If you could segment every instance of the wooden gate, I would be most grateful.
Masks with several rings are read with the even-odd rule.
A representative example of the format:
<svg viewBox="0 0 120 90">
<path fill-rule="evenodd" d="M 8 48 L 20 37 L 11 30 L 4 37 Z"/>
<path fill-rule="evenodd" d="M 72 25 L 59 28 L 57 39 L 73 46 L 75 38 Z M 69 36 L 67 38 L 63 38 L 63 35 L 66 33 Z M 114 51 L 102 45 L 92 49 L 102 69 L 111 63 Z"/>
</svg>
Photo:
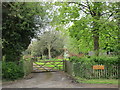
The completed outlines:
<svg viewBox="0 0 120 90">
<path fill-rule="evenodd" d="M 44 72 L 57 71 L 63 71 L 64 69 L 64 60 L 58 61 L 52 61 L 48 60 L 50 61 L 46 60 L 48 61 L 41 60 L 37 62 L 33 62 L 33 72 Z"/>
</svg>

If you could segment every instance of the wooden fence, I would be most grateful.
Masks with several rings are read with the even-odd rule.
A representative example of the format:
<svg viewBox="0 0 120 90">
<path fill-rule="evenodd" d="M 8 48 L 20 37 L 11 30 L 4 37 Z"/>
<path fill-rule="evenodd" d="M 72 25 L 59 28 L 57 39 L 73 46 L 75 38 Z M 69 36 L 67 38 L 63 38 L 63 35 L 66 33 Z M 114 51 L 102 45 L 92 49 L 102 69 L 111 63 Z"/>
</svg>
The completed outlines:
<svg viewBox="0 0 120 90">
<path fill-rule="evenodd" d="M 38 62 L 34 62 L 33 65 L 33 72 L 38 72 L 51 71 L 63 71 L 64 67 L 64 61 L 62 60 L 63 61 L 59 61 L 45 60 L 39 60 Z"/>
<path fill-rule="evenodd" d="M 118 79 L 118 66 L 112 65 L 104 65 L 104 69 L 93 69 L 93 65 L 91 64 L 92 65 L 84 63 L 83 64 L 79 63 L 75 63 L 68 61 L 66 61 L 65 68 L 65 70 L 68 74 L 81 77 L 81 78 L 92 79 L 98 79 L 102 78 L 109 79 Z"/>
</svg>

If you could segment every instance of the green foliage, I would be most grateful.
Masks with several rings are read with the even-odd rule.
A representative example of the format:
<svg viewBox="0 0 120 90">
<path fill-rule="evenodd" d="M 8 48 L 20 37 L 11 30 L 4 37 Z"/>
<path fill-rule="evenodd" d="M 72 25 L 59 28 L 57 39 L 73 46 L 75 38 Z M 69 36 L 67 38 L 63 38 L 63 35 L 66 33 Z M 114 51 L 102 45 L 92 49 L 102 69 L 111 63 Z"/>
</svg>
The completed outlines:
<svg viewBox="0 0 120 90">
<path fill-rule="evenodd" d="M 80 62 L 82 62 L 89 63 L 89 62 L 93 64 L 97 64 L 108 65 L 112 65 L 110 64 L 114 65 L 118 65 L 119 61 L 119 58 L 117 57 L 106 57 L 108 56 L 104 57 L 106 56 L 102 57 L 93 57 L 95 56 L 87 57 L 83 57 L 79 58 L 79 57 L 74 56 L 70 58 L 71 63 L 72 62 L 77 62 L 75 63 Z"/>
<path fill-rule="evenodd" d="M 76 39 L 71 37 L 67 35 L 67 36 L 70 38 L 66 39 L 66 43 L 65 46 L 68 50 L 69 51 L 72 53 L 79 54 L 77 53 L 81 52 L 81 49 L 79 45 L 80 42 L 76 40 Z"/>
<path fill-rule="evenodd" d="M 3 2 L 2 5 L 2 23 L 2 31 L 3 47 L 3 55 L 5 56 L 5 60 L 8 61 L 16 61 L 20 60 L 21 53 L 25 50 L 26 50 L 31 41 L 32 38 L 35 37 L 36 32 L 38 29 L 38 27 L 42 27 L 42 20 L 44 15 L 44 11 L 43 8 L 40 3 L 26 2 Z"/>
<path fill-rule="evenodd" d="M 22 78 L 24 76 L 23 67 L 20 65 L 18 65 L 14 62 L 2 62 L 2 75 L 3 79 L 10 80 L 14 80 L 20 78 Z"/>
<path fill-rule="evenodd" d="M 35 56 L 36 55 L 40 56 L 41 54 L 41 56 L 45 55 L 49 56 L 49 60 L 51 57 L 55 57 L 60 55 L 63 51 L 62 49 L 64 45 L 64 40 L 61 34 L 61 32 L 57 31 L 53 31 L 55 30 L 51 31 L 47 31 L 40 35 L 39 35 L 37 40 L 33 42 L 29 48 L 27 49 L 32 52 L 30 53 Z"/>
<path fill-rule="evenodd" d="M 95 63 L 105 65 L 118 65 L 119 63 L 119 61 L 118 57 L 95 57 L 91 58 Z"/>
<path fill-rule="evenodd" d="M 92 51 L 94 50 L 96 55 L 99 55 L 99 51 L 102 50 L 109 52 L 114 52 L 118 51 L 117 46 L 118 48 L 118 35 L 119 31 L 118 26 L 120 26 L 119 23 L 119 3 L 98 2 L 91 2 L 89 1 L 85 3 L 83 2 L 71 2 L 59 3 L 55 3 L 55 5 L 60 7 L 57 12 L 53 19 L 53 25 L 57 26 L 57 28 L 64 28 L 64 29 L 60 30 L 63 31 L 68 30 L 70 34 L 71 37 L 76 39 L 78 43 L 74 42 L 81 52 L 85 52 Z M 115 16 L 118 18 L 110 18 L 113 17 Z M 68 26 L 65 29 L 64 27 Z M 114 3 L 114 7 L 113 5 Z M 59 15 L 58 13 L 59 11 Z M 74 24 L 71 24 L 72 23 Z"/>
</svg>

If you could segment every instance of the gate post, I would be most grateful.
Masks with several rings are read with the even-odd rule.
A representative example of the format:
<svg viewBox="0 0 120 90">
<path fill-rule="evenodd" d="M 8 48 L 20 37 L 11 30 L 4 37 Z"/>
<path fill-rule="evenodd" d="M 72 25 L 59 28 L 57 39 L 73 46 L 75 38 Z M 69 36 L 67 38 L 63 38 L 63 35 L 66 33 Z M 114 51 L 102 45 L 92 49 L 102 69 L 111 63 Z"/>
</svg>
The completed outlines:
<svg viewBox="0 0 120 90">
<path fill-rule="evenodd" d="M 66 60 L 63 60 L 63 71 L 66 72 Z"/>
</svg>

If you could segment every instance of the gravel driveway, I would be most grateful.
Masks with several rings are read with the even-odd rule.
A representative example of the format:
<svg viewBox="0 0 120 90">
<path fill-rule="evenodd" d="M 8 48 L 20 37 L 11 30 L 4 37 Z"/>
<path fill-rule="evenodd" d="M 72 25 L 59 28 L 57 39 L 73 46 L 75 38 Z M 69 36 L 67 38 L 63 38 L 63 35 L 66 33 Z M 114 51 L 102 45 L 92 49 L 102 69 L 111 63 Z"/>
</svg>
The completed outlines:
<svg viewBox="0 0 120 90">
<path fill-rule="evenodd" d="M 29 79 L 25 79 L 19 80 L 15 82 L 10 83 L 6 83 L 1 86 L 4 88 L 117 88 L 117 85 L 103 84 L 88 84 L 74 83 L 73 80 L 72 80 L 68 77 L 67 77 L 65 73 L 61 72 L 47 72 L 43 73 L 33 73 L 33 77 Z"/>
</svg>

